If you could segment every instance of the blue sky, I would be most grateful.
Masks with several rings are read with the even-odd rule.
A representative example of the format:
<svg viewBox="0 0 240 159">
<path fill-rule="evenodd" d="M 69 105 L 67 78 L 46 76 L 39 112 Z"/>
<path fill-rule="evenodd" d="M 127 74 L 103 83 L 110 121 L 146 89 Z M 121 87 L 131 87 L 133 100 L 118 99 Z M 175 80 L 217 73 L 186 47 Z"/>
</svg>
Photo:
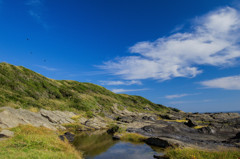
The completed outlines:
<svg viewBox="0 0 240 159">
<path fill-rule="evenodd" d="M 142 96 L 156 103 L 174 107 L 184 111 L 199 112 L 231 111 L 240 110 L 240 68 L 239 64 L 240 54 L 240 4 L 236 1 L 220 0 L 135 0 L 30 0 L 0 0 L 0 60 L 16 65 L 21 65 L 54 79 L 76 80 L 82 82 L 89 82 L 101 85 L 114 92 Z"/>
</svg>

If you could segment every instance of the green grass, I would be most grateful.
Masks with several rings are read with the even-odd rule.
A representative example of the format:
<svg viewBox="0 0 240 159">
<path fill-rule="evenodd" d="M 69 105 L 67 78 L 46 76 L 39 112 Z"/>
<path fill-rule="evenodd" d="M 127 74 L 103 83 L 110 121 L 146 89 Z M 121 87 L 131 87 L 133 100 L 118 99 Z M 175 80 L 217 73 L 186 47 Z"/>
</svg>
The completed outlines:
<svg viewBox="0 0 240 159">
<path fill-rule="evenodd" d="M 165 154 L 167 156 L 171 159 L 236 159 L 240 158 L 240 149 L 228 149 L 230 150 L 225 149 L 217 151 L 198 150 L 197 149 L 187 148 L 182 149 L 178 148 L 176 149 L 168 149 Z"/>
<path fill-rule="evenodd" d="M 55 132 L 43 127 L 39 128 L 34 127 L 24 125 L 26 126 L 20 126 L 12 129 L 15 133 L 14 137 L 3 141 L 0 141 L 0 158 L 7 159 L 7 158 L 16 159 L 27 159 L 25 158 L 32 159 L 80 159 L 82 158 L 80 153 L 75 150 L 68 142 L 64 142 L 59 139 L 57 134 Z"/>
<path fill-rule="evenodd" d="M 144 142 L 147 138 L 146 137 L 136 133 L 130 133 L 125 132 L 118 134 L 117 132 L 116 135 L 119 135 L 121 140 L 123 141 L 134 142 L 138 143 L 139 142 Z"/>
<path fill-rule="evenodd" d="M 22 108 L 29 109 L 33 111 L 37 111 L 41 108 L 53 110 L 65 110 L 79 112 L 89 112 L 86 114 L 89 118 L 93 116 L 92 112 L 99 112 L 99 110 L 106 112 L 111 112 L 113 104 L 118 104 L 118 109 L 123 109 L 125 108 L 132 111 L 145 111 L 144 108 L 149 107 L 154 111 L 158 111 L 163 112 L 168 111 L 171 109 L 164 106 L 155 104 L 144 98 L 139 96 L 132 96 L 124 94 L 116 94 L 108 90 L 103 87 L 93 84 L 67 80 L 55 80 L 47 78 L 39 74 L 21 66 L 16 66 L 5 63 L 0 63 L 0 106 L 11 106 L 17 108 L 21 107 Z"/>
<path fill-rule="evenodd" d="M 181 122 L 179 123 L 184 122 L 182 123 L 189 121 L 185 119 L 180 120 L 176 119 L 178 120 L 172 120 L 164 119 L 164 121 L 175 122 Z"/>
</svg>

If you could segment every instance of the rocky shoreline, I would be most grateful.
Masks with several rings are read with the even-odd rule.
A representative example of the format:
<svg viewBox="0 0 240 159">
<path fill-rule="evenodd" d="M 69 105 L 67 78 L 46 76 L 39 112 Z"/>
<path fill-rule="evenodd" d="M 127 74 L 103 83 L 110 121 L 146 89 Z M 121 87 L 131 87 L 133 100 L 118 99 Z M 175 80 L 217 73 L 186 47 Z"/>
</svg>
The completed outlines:
<svg viewBox="0 0 240 159">
<path fill-rule="evenodd" d="M 187 113 L 179 111 L 172 111 L 168 113 L 161 114 L 147 113 L 141 113 L 131 112 L 125 109 L 120 111 L 115 105 L 113 108 L 112 114 L 106 114 L 106 117 L 96 116 L 89 118 L 80 116 L 72 112 L 53 111 L 41 109 L 39 112 L 32 112 L 28 110 L 20 109 L 16 109 L 9 107 L 4 107 L 0 108 L 0 129 L 1 127 L 0 139 L 13 136 L 9 131 L 7 134 L 5 130 L 20 125 L 31 125 L 37 127 L 45 127 L 54 130 L 59 130 L 68 131 L 67 124 L 78 124 L 76 131 L 94 130 L 101 129 L 109 129 L 109 123 L 113 123 L 118 127 L 124 127 L 127 132 L 141 134 L 147 138 L 145 142 L 150 145 L 153 145 L 164 148 L 169 147 L 192 147 L 202 149 L 211 149 L 240 147 L 240 114 L 236 113 L 206 113 L 202 114 L 196 113 Z M 115 134 L 114 138 L 119 138 Z M 72 135 L 70 140 L 73 140 Z M 11 134 L 10 136 L 6 135 Z"/>
</svg>

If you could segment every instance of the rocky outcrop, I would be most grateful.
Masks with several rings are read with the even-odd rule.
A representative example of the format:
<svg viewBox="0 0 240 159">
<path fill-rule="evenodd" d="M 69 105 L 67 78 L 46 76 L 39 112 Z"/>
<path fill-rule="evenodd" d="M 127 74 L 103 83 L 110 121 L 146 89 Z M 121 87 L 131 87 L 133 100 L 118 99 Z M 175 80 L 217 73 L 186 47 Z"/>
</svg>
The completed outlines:
<svg viewBox="0 0 240 159">
<path fill-rule="evenodd" d="M 4 108 L 0 108 L 1 109 L 0 116 L 0 128 L 4 129 L 9 128 L 17 127 L 19 125 L 31 125 L 37 127 L 38 127 L 42 126 L 53 130 L 62 129 L 66 129 L 60 124 L 74 123 L 72 122 L 76 122 L 70 118 L 76 114 L 68 112 L 53 111 L 43 110 L 43 109 L 38 112 L 37 113 L 22 109 L 16 109 L 9 107 L 2 107 Z"/>
<path fill-rule="evenodd" d="M 48 119 L 51 123 L 60 124 L 72 123 L 76 122 L 72 119 L 71 118 L 77 114 L 73 114 L 75 113 L 64 111 L 66 112 L 58 111 L 50 111 L 42 109 L 41 109 L 39 113 L 44 117 Z"/>
<path fill-rule="evenodd" d="M 96 116 L 96 117 L 88 119 L 84 124 L 86 126 L 90 127 L 91 128 L 98 129 L 102 129 L 107 128 L 107 121 L 103 118 L 99 116 Z"/>
<path fill-rule="evenodd" d="M 240 132 L 239 120 L 240 115 L 235 113 L 216 113 L 212 114 L 208 113 L 204 114 L 194 113 L 185 113 L 185 116 L 181 111 L 181 115 L 177 115 L 177 118 L 181 116 L 188 118 L 187 122 L 179 122 L 176 120 L 160 120 L 152 121 L 145 126 L 146 120 L 138 121 L 142 123 L 142 128 L 136 127 L 129 127 L 126 131 L 131 132 L 138 133 L 145 136 L 150 137 L 153 142 L 162 141 L 158 143 L 161 147 L 165 147 L 159 143 L 168 143 L 172 145 L 177 145 L 181 147 L 191 147 L 202 148 L 213 149 L 217 147 L 236 147 L 240 146 L 239 132 Z M 166 114 L 164 118 L 171 118 L 171 114 Z M 164 140 L 165 142 L 161 142 Z"/>
</svg>

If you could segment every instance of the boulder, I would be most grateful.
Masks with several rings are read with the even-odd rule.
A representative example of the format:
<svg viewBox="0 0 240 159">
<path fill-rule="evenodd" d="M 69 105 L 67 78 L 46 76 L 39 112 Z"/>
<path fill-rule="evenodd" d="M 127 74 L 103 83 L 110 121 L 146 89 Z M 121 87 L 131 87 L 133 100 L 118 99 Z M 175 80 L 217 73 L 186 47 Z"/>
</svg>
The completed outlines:
<svg viewBox="0 0 240 159">
<path fill-rule="evenodd" d="M 103 129 L 107 128 L 107 123 L 102 117 L 98 116 L 87 120 L 87 121 L 83 124 L 91 128 L 98 129 Z"/>
<path fill-rule="evenodd" d="M 119 126 L 115 125 L 117 126 L 114 126 L 111 128 L 107 130 L 108 135 L 109 134 L 113 134 L 115 133 L 119 130 Z"/>
<path fill-rule="evenodd" d="M 193 127 L 198 125 L 193 121 L 194 120 L 189 119 L 188 120 L 185 124 L 186 125 L 190 127 Z"/>
<path fill-rule="evenodd" d="M 155 121 L 157 119 L 155 117 L 151 116 L 143 116 L 142 119 L 145 120 Z"/>
<path fill-rule="evenodd" d="M 14 136 L 14 132 L 13 132 L 9 130 L 2 130 L 0 133 L 0 138 L 5 137 L 10 138 L 8 137 L 13 137 Z"/>
<path fill-rule="evenodd" d="M 168 141 L 155 137 L 151 137 L 149 138 L 145 141 L 145 142 L 150 145 L 157 146 L 162 148 L 173 147 L 173 145 L 171 145 Z"/>
<path fill-rule="evenodd" d="M 205 134 L 215 134 L 216 132 L 217 131 L 213 128 L 208 126 L 207 127 L 203 127 L 199 129 L 198 128 L 198 132 Z"/>
</svg>

